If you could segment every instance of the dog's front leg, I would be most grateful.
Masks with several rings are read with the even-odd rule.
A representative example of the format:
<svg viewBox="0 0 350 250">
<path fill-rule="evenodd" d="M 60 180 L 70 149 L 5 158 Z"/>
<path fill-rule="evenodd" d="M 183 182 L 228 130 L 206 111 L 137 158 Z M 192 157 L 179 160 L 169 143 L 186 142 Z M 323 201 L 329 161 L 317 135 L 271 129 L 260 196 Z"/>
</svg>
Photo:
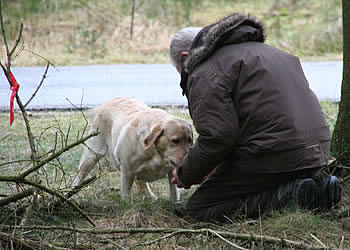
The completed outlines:
<svg viewBox="0 0 350 250">
<path fill-rule="evenodd" d="M 172 176 L 173 178 L 172 172 L 173 171 L 169 172 L 167 176 L 168 176 L 169 187 L 170 193 L 170 200 L 175 201 L 179 200 L 180 198 L 180 193 L 178 189 L 175 184 L 172 184 L 171 182 Z"/>
<path fill-rule="evenodd" d="M 130 198 L 131 191 L 131 188 L 133 184 L 134 180 L 134 175 L 127 171 L 127 167 L 121 165 L 121 184 L 120 182 L 121 188 L 121 197 L 124 201 L 125 200 Z"/>
</svg>

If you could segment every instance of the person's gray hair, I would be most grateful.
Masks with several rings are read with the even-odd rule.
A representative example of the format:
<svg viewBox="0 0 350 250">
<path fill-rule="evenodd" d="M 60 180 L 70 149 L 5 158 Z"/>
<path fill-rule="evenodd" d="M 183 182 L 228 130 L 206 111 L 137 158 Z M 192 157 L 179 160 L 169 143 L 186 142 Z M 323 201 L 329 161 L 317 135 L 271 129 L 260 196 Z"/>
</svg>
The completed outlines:
<svg viewBox="0 0 350 250">
<path fill-rule="evenodd" d="M 170 48 L 170 59 L 172 64 L 176 67 L 181 65 L 182 61 L 182 57 L 181 53 L 184 51 L 189 51 L 191 47 L 191 45 L 194 39 L 199 32 L 202 28 L 198 27 L 186 27 L 175 33 L 175 34 L 171 41 Z"/>
</svg>

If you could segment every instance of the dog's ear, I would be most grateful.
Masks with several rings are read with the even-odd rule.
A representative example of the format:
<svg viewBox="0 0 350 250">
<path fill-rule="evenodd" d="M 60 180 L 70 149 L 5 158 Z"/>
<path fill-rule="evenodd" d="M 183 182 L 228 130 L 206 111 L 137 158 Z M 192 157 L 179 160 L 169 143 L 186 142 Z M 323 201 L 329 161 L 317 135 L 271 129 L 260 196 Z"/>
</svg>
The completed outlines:
<svg viewBox="0 0 350 250">
<path fill-rule="evenodd" d="M 144 142 L 145 150 L 149 149 L 162 134 L 164 130 L 161 123 L 158 123 L 152 127 L 151 132 L 144 140 Z"/>
</svg>

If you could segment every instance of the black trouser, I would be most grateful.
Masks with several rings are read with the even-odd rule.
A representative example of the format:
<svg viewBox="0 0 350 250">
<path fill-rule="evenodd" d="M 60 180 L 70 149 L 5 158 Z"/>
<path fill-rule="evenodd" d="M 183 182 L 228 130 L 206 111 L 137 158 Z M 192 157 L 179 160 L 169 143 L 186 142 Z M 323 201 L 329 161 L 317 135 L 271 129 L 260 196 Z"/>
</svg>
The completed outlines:
<svg viewBox="0 0 350 250">
<path fill-rule="evenodd" d="M 229 168 L 219 167 L 215 173 L 209 177 L 206 181 L 202 183 L 189 200 L 186 205 L 186 212 L 197 220 L 204 221 L 217 221 L 222 222 L 230 218 L 238 216 L 245 216 L 251 218 L 262 216 L 265 213 L 274 210 L 289 206 L 288 200 L 284 200 L 286 196 L 285 192 L 289 192 L 294 188 L 295 180 L 307 178 L 317 178 L 322 168 L 311 169 L 307 169 L 295 172 L 274 174 L 259 174 L 235 173 Z"/>
</svg>

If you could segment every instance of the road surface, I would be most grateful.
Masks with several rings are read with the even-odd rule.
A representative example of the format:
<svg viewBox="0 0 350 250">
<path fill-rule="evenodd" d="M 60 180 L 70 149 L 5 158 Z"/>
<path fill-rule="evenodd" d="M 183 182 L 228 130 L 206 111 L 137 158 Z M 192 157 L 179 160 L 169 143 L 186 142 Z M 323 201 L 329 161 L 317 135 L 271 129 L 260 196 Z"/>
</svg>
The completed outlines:
<svg viewBox="0 0 350 250">
<path fill-rule="evenodd" d="M 187 105 L 186 98 L 181 95 L 181 90 L 179 86 L 180 77 L 173 66 L 169 64 L 128 64 L 124 65 L 100 65 L 84 66 L 50 67 L 47 77 L 43 85 L 33 100 L 28 107 L 28 109 L 71 109 L 75 106 L 84 108 L 97 106 L 117 96 L 127 96 L 136 98 L 152 106 L 162 106 L 166 105 L 183 106 Z M 342 61 L 332 61 L 330 62 L 303 62 L 302 65 L 306 76 L 312 89 L 320 100 L 340 101 L 340 96 L 342 73 Z M 20 85 L 19 95 L 24 103 L 29 99 L 39 83 L 44 72 L 45 67 L 14 67 L 12 70 Z M 3 74 L 0 74 L 0 110 L 8 110 L 11 92 L 8 84 Z"/>
</svg>

